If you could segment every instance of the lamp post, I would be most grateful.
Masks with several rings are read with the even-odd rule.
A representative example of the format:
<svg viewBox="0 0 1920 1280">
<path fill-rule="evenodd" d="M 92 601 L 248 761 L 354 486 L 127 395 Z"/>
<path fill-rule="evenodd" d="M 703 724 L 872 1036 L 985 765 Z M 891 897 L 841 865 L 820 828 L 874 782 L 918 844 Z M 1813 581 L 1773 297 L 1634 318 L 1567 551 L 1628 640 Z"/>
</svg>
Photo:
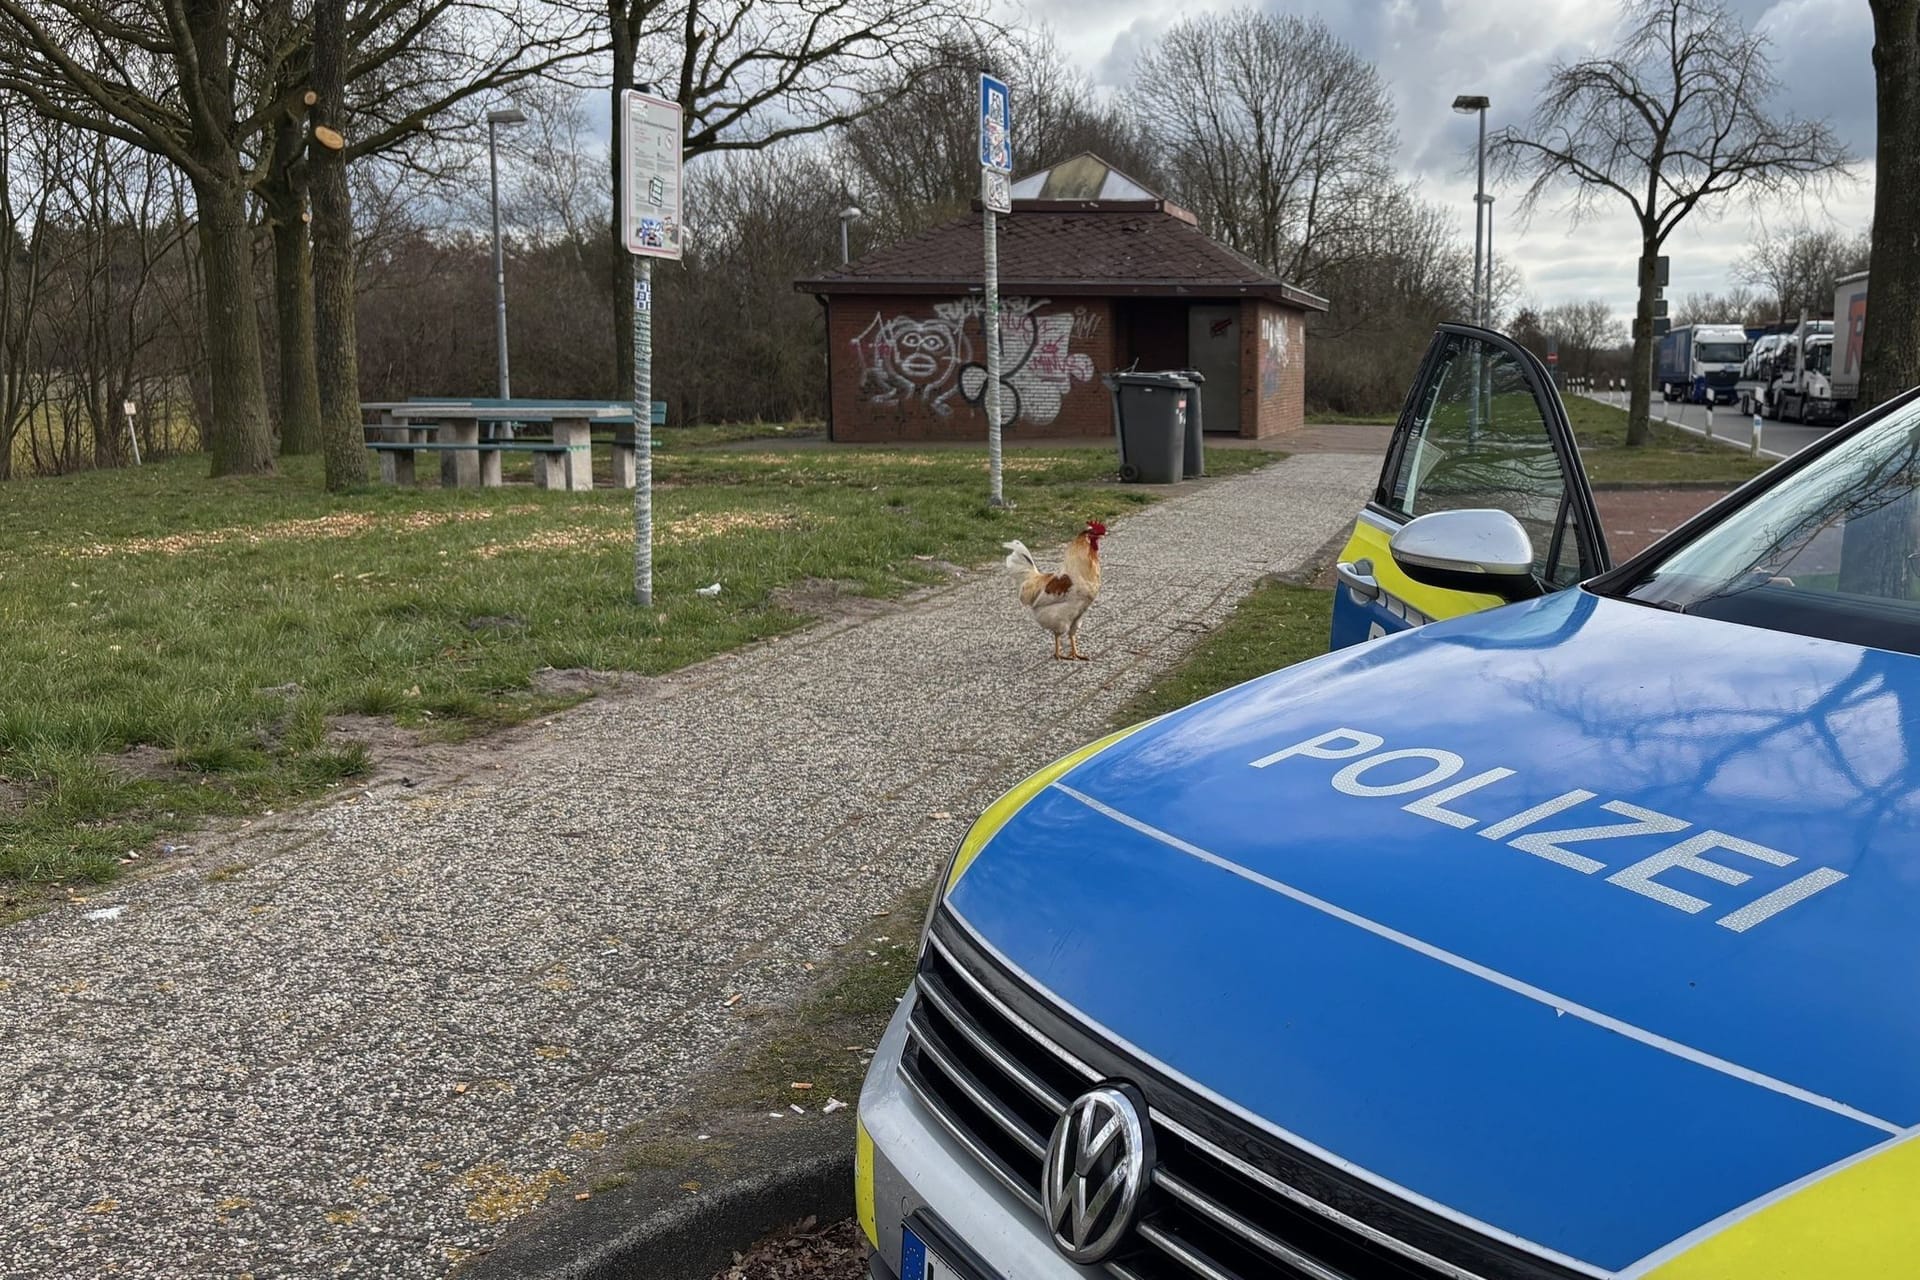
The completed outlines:
<svg viewBox="0 0 1920 1280">
<path fill-rule="evenodd" d="M 1482 293 L 1482 279 L 1484 232 L 1483 216 L 1487 202 L 1485 190 L 1486 114 L 1491 99 L 1483 95 L 1460 95 L 1453 100 L 1452 109 L 1459 114 L 1478 114 L 1477 179 L 1475 202 L 1475 239 L 1473 321 L 1479 324 L 1486 324 L 1486 295 Z"/>
<path fill-rule="evenodd" d="M 1484 271 L 1484 287 L 1482 291 L 1483 324 L 1490 326 L 1493 315 L 1491 308 L 1494 277 L 1494 226 L 1493 209 L 1495 197 L 1488 195 L 1481 197 L 1481 206 L 1485 211 L 1486 259 Z"/>
<path fill-rule="evenodd" d="M 843 265 L 850 263 L 849 241 L 849 227 L 852 222 L 857 221 L 863 216 L 861 209 L 851 204 L 839 213 L 840 235 L 840 243 Z"/>
<path fill-rule="evenodd" d="M 507 335 L 507 309 L 504 275 L 504 260 L 500 221 L 500 209 L 497 152 L 497 128 L 502 125 L 517 125 L 525 122 L 527 118 L 519 109 L 490 111 L 487 116 L 491 188 L 491 214 L 496 303 L 496 332 L 498 379 L 498 394 L 502 400 L 510 399 L 510 389 Z"/>
</svg>

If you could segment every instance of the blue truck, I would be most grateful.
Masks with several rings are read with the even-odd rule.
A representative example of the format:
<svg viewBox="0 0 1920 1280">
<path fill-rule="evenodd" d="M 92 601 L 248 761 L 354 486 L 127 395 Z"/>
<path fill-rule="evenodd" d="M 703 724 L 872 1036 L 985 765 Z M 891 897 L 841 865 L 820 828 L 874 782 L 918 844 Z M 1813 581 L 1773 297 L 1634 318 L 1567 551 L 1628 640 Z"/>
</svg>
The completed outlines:
<svg viewBox="0 0 1920 1280">
<path fill-rule="evenodd" d="M 1665 401 L 1682 400 L 1691 403 L 1731 403 L 1739 396 L 1736 388 L 1750 344 L 1745 329 L 1738 325 L 1678 325 L 1659 338 L 1656 357 L 1656 380 Z"/>
</svg>

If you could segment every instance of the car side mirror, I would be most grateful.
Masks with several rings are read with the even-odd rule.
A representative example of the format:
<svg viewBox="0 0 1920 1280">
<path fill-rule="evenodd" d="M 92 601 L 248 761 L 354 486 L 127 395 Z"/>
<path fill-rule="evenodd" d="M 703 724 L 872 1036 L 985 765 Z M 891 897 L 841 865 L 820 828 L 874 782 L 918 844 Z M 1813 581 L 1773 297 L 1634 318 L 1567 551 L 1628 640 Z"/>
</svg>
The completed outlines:
<svg viewBox="0 0 1920 1280">
<path fill-rule="evenodd" d="M 1527 531 L 1510 513 L 1496 509 L 1464 509 L 1431 513 L 1412 520 L 1392 536 L 1388 547 L 1397 565 L 1411 579 L 1437 588 L 1493 594 L 1509 602 L 1535 598 L 1546 593 L 1533 571 L 1534 552 Z"/>
</svg>

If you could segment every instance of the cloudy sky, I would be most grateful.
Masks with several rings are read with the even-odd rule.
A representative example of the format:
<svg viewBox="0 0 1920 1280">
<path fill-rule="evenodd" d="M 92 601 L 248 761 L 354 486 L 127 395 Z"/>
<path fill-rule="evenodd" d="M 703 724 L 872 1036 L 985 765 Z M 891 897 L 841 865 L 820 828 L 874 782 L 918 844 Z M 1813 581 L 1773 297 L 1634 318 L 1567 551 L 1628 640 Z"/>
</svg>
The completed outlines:
<svg viewBox="0 0 1920 1280">
<path fill-rule="evenodd" d="M 1614 0 L 1283 0 L 1286 10 L 1321 16 L 1338 35 L 1379 67 L 1397 102 L 1402 169 L 1420 181 L 1427 197 L 1458 207 L 1462 230 L 1471 239 L 1473 120 L 1448 110 L 1457 93 L 1484 93 L 1492 99 L 1489 129 L 1523 119 L 1554 60 L 1579 58 L 1608 43 L 1620 13 Z M 1866 0 L 1728 0 L 1746 24 L 1771 36 L 1775 67 L 1784 85 L 1777 106 L 1830 121 L 1864 163 L 1857 168 L 1862 180 L 1804 211 L 1808 217 L 1830 217 L 1852 231 L 1870 222 L 1874 119 L 1871 18 Z M 1496 252 L 1523 269 L 1529 298 L 1543 305 L 1574 298 L 1599 297 L 1630 314 L 1637 238 L 1629 215 L 1608 213 L 1574 227 L 1561 211 L 1543 205 L 1527 226 L 1516 225 L 1513 196 L 1496 188 Z M 1231 7 L 1234 0 L 1173 6 L 1153 0 L 1027 0 L 1028 16 L 1049 25 L 1067 51 L 1104 85 L 1129 93 L 1134 54 L 1184 13 Z M 1737 202 L 1712 221 L 1697 210 L 1668 243 L 1672 278 L 1668 296 L 1676 301 L 1690 291 L 1723 290 L 1735 282 L 1730 273 L 1761 218 L 1777 226 L 1801 215 L 1800 206 L 1760 208 Z"/>
</svg>

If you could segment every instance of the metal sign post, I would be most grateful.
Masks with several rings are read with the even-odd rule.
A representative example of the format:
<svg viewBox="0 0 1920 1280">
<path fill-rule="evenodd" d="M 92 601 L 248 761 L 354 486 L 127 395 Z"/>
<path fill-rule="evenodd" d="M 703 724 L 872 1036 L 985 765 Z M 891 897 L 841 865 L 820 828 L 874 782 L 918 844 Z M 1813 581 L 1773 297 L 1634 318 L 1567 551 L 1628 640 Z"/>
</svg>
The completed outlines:
<svg viewBox="0 0 1920 1280">
<path fill-rule="evenodd" d="M 127 424 L 127 432 L 136 466 L 143 465 L 135 425 L 135 419 L 138 408 L 134 401 L 128 400 L 123 402 L 122 408 Z"/>
<path fill-rule="evenodd" d="M 653 590 L 651 483 L 651 362 L 652 258 L 681 259 L 684 228 L 682 216 L 682 108 L 675 102 L 630 90 L 624 92 L 621 135 L 622 219 L 627 250 L 638 257 L 634 288 L 634 374 L 633 403 L 636 465 L 634 511 L 635 533 L 634 594 L 639 605 L 651 607 Z"/>
<path fill-rule="evenodd" d="M 987 418 L 991 506 L 1006 506 L 1002 481 L 1001 354 L 996 221 L 998 213 L 1010 212 L 1010 188 L 1007 180 L 1013 169 L 1010 98 L 1007 84 L 982 71 L 979 78 L 980 157 L 982 169 L 984 287 L 983 334 L 988 349 L 984 406 Z"/>
</svg>

